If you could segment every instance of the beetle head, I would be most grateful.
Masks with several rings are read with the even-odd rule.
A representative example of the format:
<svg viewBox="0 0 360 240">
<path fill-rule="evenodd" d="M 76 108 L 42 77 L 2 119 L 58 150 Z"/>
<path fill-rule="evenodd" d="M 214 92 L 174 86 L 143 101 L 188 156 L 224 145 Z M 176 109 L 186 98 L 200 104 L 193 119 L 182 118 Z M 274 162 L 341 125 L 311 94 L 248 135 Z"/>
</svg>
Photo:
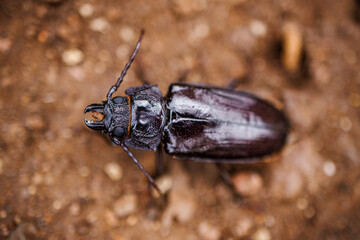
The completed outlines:
<svg viewBox="0 0 360 240">
<path fill-rule="evenodd" d="M 84 121 L 87 126 L 88 127 L 94 130 L 101 130 L 108 133 L 110 137 L 115 143 L 114 138 L 123 139 L 129 136 L 131 107 L 130 104 L 130 97 L 116 97 L 112 98 L 113 93 L 115 93 L 119 87 L 123 80 L 140 47 L 141 40 L 144 34 L 144 30 L 142 30 L 139 39 L 131 57 L 125 66 L 120 76 L 117 80 L 115 84 L 109 90 L 106 96 L 107 100 L 102 102 L 99 104 L 91 104 L 85 108 L 84 114 L 91 113 L 91 117 L 89 118 L 85 117 Z"/>
<path fill-rule="evenodd" d="M 94 130 L 101 130 L 107 132 L 111 136 L 121 139 L 125 138 L 128 134 L 130 121 L 130 106 L 128 97 L 116 97 L 105 102 L 105 101 L 99 104 L 92 104 L 86 107 L 84 111 L 85 116 L 84 120 L 86 126 Z M 87 113 L 91 113 L 90 117 L 86 116 Z"/>
<path fill-rule="evenodd" d="M 84 111 L 85 116 L 84 121 L 87 127 L 88 127 L 94 130 L 105 130 L 104 118 L 105 118 L 104 112 L 104 108 L 105 104 L 91 104 L 86 107 Z M 90 117 L 85 115 L 89 115 L 86 113 L 91 113 Z"/>
</svg>

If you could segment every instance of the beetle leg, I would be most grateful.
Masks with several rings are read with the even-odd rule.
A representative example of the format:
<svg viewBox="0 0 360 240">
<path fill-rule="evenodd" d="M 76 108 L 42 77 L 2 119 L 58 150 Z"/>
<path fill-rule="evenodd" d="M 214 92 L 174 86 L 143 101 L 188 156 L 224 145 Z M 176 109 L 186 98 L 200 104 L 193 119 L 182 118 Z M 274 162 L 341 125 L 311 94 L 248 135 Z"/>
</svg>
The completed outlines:
<svg viewBox="0 0 360 240">
<path fill-rule="evenodd" d="M 221 177 L 226 184 L 232 188 L 233 188 L 233 184 L 231 180 L 231 177 L 229 173 L 226 168 L 225 168 L 223 164 L 219 163 L 215 163 L 219 171 Z"/>
<path fill-rule="evenodd" d="M 235 89 L 238 85 L 247 81 L 248 80 L 247 77 L 234 77 L 233 79 L 232 77 L 226 86 L 227 89 L 231 90 Z"/>
<path fill-rule="evenodd" d="M 182 83 L 186 81 L 186 79 L 190 72 L 190 70 L 186 70 L 184 71 L 183 71 L 177 80 L 177 82 Z"/>
<path fill-rule="evenodd" d="M 138 161 L 132 153 L 125 145 L 124 143 L 119 141 L 121 143 L 119 144 L 129 156 L 132 160 L 145 175 L 147 177 L 148 181 L 156 190 L 160 195 L 161 196 L 162 194 L 160 190 L 156 184 L 154 180 L 150 175 Z"/>
<path fill-rule="evenodd" d="M 156 175 L 159 176 L 163 173 L 163 166 L 162 162 L 163 164 L 162 151 L 162 147 L 161 142 L 158 146 L 156 153 Z"/>
</svg>

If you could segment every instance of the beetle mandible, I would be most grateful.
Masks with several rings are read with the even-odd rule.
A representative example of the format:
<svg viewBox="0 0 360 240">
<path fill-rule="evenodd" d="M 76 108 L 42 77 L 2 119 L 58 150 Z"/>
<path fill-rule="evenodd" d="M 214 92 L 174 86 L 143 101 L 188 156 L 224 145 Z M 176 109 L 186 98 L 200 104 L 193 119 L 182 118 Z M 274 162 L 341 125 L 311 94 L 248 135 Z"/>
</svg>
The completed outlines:
<svg viewBox="0 0 360 240">
<path fill-rule="evenodd" d="M 156 150 L 162 141 L 166 153 L 175 156 L 203 162 L 228 163 L 247 163 L 262 161 L 260 157 L 279 151 L 285 143 L 289 128 L 288 122 L 283 114 L 269 103 L 249 93 L 210 86 L 203 86 L 184 83 L 176 83 L 170 85 L 167 95 L 163 97 L 157 85 L 143 85 L 130 88 L 125 91 L 126 97 L 112 97 L 113 93 L 117 91 L 138 51 L 145 31 L 142 31 L 134 51 L 117 81 L 110 89 L 107 94 L 106 99 L 99 104 L 92 104 L 86 107 L 84 114 L 92 112 L 92 120 L 84 119 L 86 126 L 94 130 L 100 130 L 107 134 L 114 143 L 122 147 L 132 160 L 146 176 L 151 185 L 160 192 L 152 177 L 137 160 L 128 147 L 144 150 Z"/>
</svg>

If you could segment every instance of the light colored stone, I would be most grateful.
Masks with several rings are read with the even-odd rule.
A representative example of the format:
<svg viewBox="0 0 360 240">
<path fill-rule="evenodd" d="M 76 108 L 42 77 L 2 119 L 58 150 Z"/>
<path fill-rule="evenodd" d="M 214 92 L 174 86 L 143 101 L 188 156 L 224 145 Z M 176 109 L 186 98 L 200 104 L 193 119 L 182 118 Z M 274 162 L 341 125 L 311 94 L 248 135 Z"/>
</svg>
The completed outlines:
<svg viewBox="0 0 360 240">
<path fill-rule="evenodd" d="M 300 65 L 303 52 L 303 43 L 302 34 L 298 26 L 292 23 L 286 23 L 283 29 L 283 49 L 281 61 L 286 71 L 293 74 L 298 72 L 300 68 Z"/>
<path fill-rule="evenodd" d="M 121 179 L 123 175 L 123 171 L 121 167 L 118 163 L 115 162 L 111 162 L 106 164 L 105 163 L 104 170 L 106 174 L 111 180 L 116 181 L 120 180 Z"/>
<path fill-rule="evenodd" d="M 240 238 L 241 238 L 245 237 L 249 235 L 254 226 L 254 222 L 251 218 L 247 216 L 244 216 L 240 218 L 239 219 L 237 222 L 233 231 L 236 236 Z"/>
<path fill-rule="evenodd" d="M 239 172 L 234 175 L 231 178 L 233 184 L 236 192 L 244 196 L 254 196 L 259 193 L 262 187 L 263 183 L 262 178 L 259 173 L 255 172 Z"/>
<path fill-rule="evenodd" d="M 121 196 L 114 204 L 113 209 L 116 216 L 120 218 L 126 217 L 136 212 L 137 208 L 137 197 L 135 194 L 129 193 L 128 194 Z"/>
<path fill-rule="evenodd" d="M 346 117 L 341 117 L 339 123 L 340 128 L 345 132 L 349 132 L 352 128 L 352 121 L 349 119 L 351 118 L 349 118 L 345 116 Z"/>
<path fill-rule="evenodd" d="M 271 240 L 271 235 L 268 229 L 266 228 L 260 228 L 252 235 L 252 239 L 255 240 Z"/>
<path fill-rule="evenodd" d="M 62 59 L 65 64 L 69 66 L 73 66 L 78 64 L 82 62 L 84 58 L 84 56 L 83 52 L 79 49 L 75 48 L 65 50 L 62 54 Z"/>
<path fill-rule="evenodd" d="M 26 127 L 27 127 L 33 130 L 41 130 L 45 128 L 46 126 L 46 124 L 44 120 L 41 116 L 37 114 L 38 115 L 30 115 L 30 116 L 26 118 L 25 123 Z"/>
<path fill-rule="evenodd" d="M 326 175 L 330 177 L 335 175 L 336 171 L 336 165 L 331 161 L 330 160 L 326 161 L 323 165 L 323 171 L 325 174 Z"/>
<path fill-rule="evenodd" d="M 95 19 L 90 22 L 90 29 L 96 32 L 100 32 L 103 33 L 107 32 L 110 28 L 110 25 L 106 19 L 102 17 L 100 17 Z"/>
<path fill-rule="evenodd" d="M 204 221 L 200 223 L 198 227 L 198 232 L 200 236 L 204 239 L 209 240 L 215 240 L 219 239 L 221 235 L 221 230 L 216 227 L 212 225 L 211 225 L 207 222 Z"/>
<path fill-rule="evenodd" d="M 93 5 L 89 3 L 86 3 L 80 6 L 82 7 L 79 8 L 79 12 L 82 17 L 87 18 L 93 15 L 94 9 Z"/>
<path fill-rule="evenodd" d="M 183 15 L 189 15 L 203 10 L 206 9 L 207 5 L 207 0 L 172 0 L 171 2 L 171 6 L 174 11 L 178 14 Z"/>
<path fill-rule="evenodd" d="M 251 33 L 255 36 L 258 37 L 264 37 L 266 35 L 267 31 L 267 27 L 264 22 L 257 20 L 253 20 L 255 21 L 250 22 L 249 28 Z"/>
<path fill-rule="evenodd" d="M 119 222 L 115 214 L 111 210 L 107 209 L 106 209 L 104 213 L 105 222 L 111 227 L 113 227 L 117 226 Z"/>
</svg>

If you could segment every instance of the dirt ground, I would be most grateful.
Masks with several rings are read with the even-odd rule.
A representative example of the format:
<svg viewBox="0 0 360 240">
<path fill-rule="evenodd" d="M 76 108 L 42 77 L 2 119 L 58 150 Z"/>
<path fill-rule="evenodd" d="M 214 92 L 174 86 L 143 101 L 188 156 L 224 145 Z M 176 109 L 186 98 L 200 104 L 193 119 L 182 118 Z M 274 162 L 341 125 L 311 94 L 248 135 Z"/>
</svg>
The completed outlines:
<svg viewBox="0 0 360 240">
<path fill-rule="evenodd" d="M 265 0 L 163 0 L 155 1 L 16 0 L 0 1 L 0 239 L 203 239 L 207 240 L 224 239 L 360 239 L 360 130 L 359 125 L 360 111 L 360 1 L 356 0 L 290 0 L 269 1 Z M 146 30 L 140 51 L 117 94 L 122 95 L 127 88 L 142 84 L 140 78 L 157 85 L 164 95 L 169 84 L 176 81 L 185 71 L 190 73 L 185 81 L 224 86 L 235 76 L 243 79 L 237 87 L 262 97 L 284 111 L 292 126 L 286 146 L 281 152 L 268 158 L 273 163 L 251 166 L 239 165 L 227 166 L 242 198 L 234 193 L 222 180 L 214 164 L 195 163 L 165 157 L 165 174 L 158 180 L 160 185 L 167 189 L 167 202 L 160 207 L 159 200 L 150 201 L 146 179 L 120 147 L 113 147 L 105 137 L 87 128 L 83 122 L 83 110 L 87 105 L 101 101 L 127 62 L 142 28 Z M 151 173 L 155 173 L 155 153 L 133 150 L 136 156 Z"/>
</svg>

